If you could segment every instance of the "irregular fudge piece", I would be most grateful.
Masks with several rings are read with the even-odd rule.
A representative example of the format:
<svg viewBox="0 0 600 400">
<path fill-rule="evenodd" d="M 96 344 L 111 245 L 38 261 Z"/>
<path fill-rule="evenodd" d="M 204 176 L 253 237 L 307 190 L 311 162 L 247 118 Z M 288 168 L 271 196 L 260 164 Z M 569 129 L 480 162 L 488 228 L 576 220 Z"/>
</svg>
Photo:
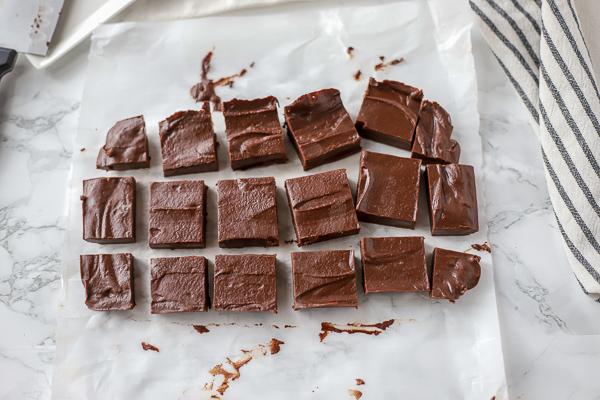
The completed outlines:
<svg viewBox="0 0 600 400">
<path fill-rule="evenodd" d="M 331 251 L 297 252 L 291 252 L 293 274 L 294 310 L 318 307 L 349 306 L 358 308 L 356 281 L 356 274 L 353 250 L 329 250 Z"/>
<path fill-rule="evenodd" d="M 421 161 L 408 158 L 402 158 L 384 154 L 362 151 L 357 194 L 356 212 L 359 220 L 362 221 L 414 229 L 416 224 L 417 216 Z"/>
<path fill-rule="evenodd" d="M 266 311 L 277 312 L 276 301 L 276 255 L 258 255 L 246 254 L 244 255 L 216 255 L 214 273 L 214 295 L 213 308 L 217 311 Z"/>
<path fill-rule="evenodd" d="M 97 159 L 97 169 L 112 170 L 123 170 L 132 169 L 149 168 L 149 161 L 147 139 L 145 128 L 145 124 L 143 116 L 138 116 L 117 122 L 109 131 L 106 138 L 106 143 L 100 150 Z"/>
<path fill-rule="evenodd" d="M 365 293 L 394 291 L 398 292 L 419 291 L 429 291 L 430 287 L 428 278 L 423 237 L 369 237 L 361 239 L 361 252 Z"/>
<path fill-rule="evenodd" d="M 343 169 L 285 180 L 285 185 L 297 238 L 298 246 L 309 245 L 316 242 L 356 234 L 360 230 L 346 173 Z"/>
<path fill-rule="evenodd" d="M 218 171 L 217 155 L 215 149 L 215 141 L 209 105 L 206 101 L 200 111 L 186 111 L 178 112 L 159 123 L 159 129 L 164 177 L 170 176 L 211 171 Z"/>
<path fill-rule="evenodd" d="M 399 82 L 386 80 L 379 82 L 371 77 L 366 91 L 362 105 L 355 123 L 360 136 L 403 149 L 410 150 L 419 115 L 423 93 L 418 89 Z"/>
<path fill-rule="evenodd" d="M 206 232 L 206 188 L 204 181 L 194 181 L 150 182 L 149 229 L 148 239 L 150 248 L 204 248 Z"/>
<path fill-rule="evenodd" d="M 199 311 L 207 311 L 209 307 L 207 276 L 207 261 L 205 257 L 195 256 L 182 257 L 158 258 L 151 259 L 151 314 Z"/>
<path fill-rule="evenodd" d="M 279 239 L 277 218 L 275 178 L 271 177 L 265 178 L 253 178 L 217 181 L 218 195 L 218 240 L 220 248 L 232 248 L 250 246 L 279 246 Z"/>
<path fill-rule="evenodd" d="M 452 163 L 458 163 L 460 155 L 460 147 L 458 143 L 450 138 L 453 130 L 453 127 L 450 116 L 439 104 L 434 102 L 424 101 L 421 106 L 419 117 L 419 121 L 416 128 L 415 137 L 412 149 L 411 157 L 422 159 L 424 163 L 428 164 L 439 163 L 443 164 Z"/>
<path fill-rule="evenodd" d="M 134 294 L 133 263 L 134 257 L 129 253 L 122 254 L 106 254 L 80 255 L 80 269 L 81 277 L 86 293 L 86 298 L 85 302 L 89 309 L 95 311 L 126 310 L 132 309 L 135 305 Z"/>
<path fill-rule="evenodd" d="M 428 200 L 430 212 L 431 235 L 439 236 L 468 235 L 478 231 L 478 215 L 477 200 L 474 171 L 472 166 L 455 164 L 441 165 L 427 165 L 428 189 Z"/>
<path fill-rule="evenodd" d="M 83 195 L 81 196 L 83 212 L 83 239 L 89 242 L 105 244 L 135 243 L 135 220 L 136 180 L 132 177 L 119 178 L 114 177 L 112 178 L 98 178 L 83 181 Z"/>
<path fill-rule="evenodd" d="M 301 96 L 284 109 L 286 121 L 288 128 L 288 135 L 296 148 L 305 171 L 317 166 L 340 159 L 360 151 L 360 138 L 348 113 L 342 103 L 339 90 L 333 89 L 326 89 Z"/>
<path fill-rule="evenodd" d="M 431 298 L 449 299 L 452 301 L 456 300 L 468 290 L 472 289 L 478 284 L 481 274 L 480 257 L 476 255 L 437 248 L 434 249 L 433 273 L 431 293 Z"/>
<path fill-rule="evenodd" d="M 263 99 L 249 100 L 240 100 L 236 99 L 223 103 L 223 114 L 225 119 L 226 131 L 229 148 L 229 155 L 232 169 L 234 170 L 285 162 L 287 161 L 282 130 L 279 120 L 277 109 L 277 99 L 272 96 Z"/>
</svg>

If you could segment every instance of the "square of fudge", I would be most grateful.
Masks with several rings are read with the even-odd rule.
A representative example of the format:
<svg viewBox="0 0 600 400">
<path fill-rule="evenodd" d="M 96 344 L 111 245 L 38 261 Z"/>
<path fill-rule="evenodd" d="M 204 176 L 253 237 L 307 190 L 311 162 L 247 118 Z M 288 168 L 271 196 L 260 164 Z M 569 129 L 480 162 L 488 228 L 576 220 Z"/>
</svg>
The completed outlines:
<svg viewBox="0 0 600 400">
<path fill-rule="evenodd" d="M 360 138 L 352 121 L 342 102 L 339 91 L 335 89 L 327 89 L 307 94 L 300 97 L 291 104 L 284 108 L 285 117 L 288 129 L 288 134 L 298 153 L 304 169 L 308 170 L 317 166 L 340 159 L 360 151 Z"/>
<path fill-rule="evenodd" d="M 478 284 L 481 274 L 480 257 L 476 255 L 437 248 L 434 251 L 433 272 L 430 298 L 448 299 L 452 301 L 456 300 L 468 290 L 472 289 Z"/>
<path fill-rule="evenodd" d="M 161 148 L 164 177 L 186 174 L 214 171 L 218 171 L 218 162 L 215 147 L 215 136 L 208 102 L 205 102 L 201 110 L 194 110 L 178 112 L 159 123 L 159 131 Z"/>
<path fill-rule="evenodd" d="M 450 116 L 445 109 L 435 102 L 423 101 L 421 105 L 418 124 L 416 128 L 411 157 L 422 159 L 424 163 L 428 164 L 439 163 L 443 164 L 452 163 L 458 163 L 460 155 L 460 146 L 455 140 L 451 139 L 453 128 Z"/>
<path fill-rule="evenodd" d="M 451 164 L 443 165 L 436 164 L 427 166 L 428 192 L 428 198 L 432 236 L 441 236 L 468 235 L 478 231 L 478 211 L 476 189 L 476 184 L 473 167 L 468 165 Z"/>
<path fill-rule="evenodd" d="M 226 180 L 217 181 L 218 201 L 218 243 L 221 248 L 231 248 L 251 246 L 279 246 L 279 241 L 276 200 L 276 186 L 274 177 L 252 178 Z"/>
<path fill-rule="evenodd" d="M 132 177 L 113 177 L 111 178 L 97 178 L 83 181 L 83 195 L 81 196 L 83 213 L 83 239 L 89 242 L 105 244 L 134 243 L 136 239 L 135 230 L 136 214 L 135 210 L 136 200 L 136 180 Z"/>
<path fill-rule="evenodd" d="M 204 248 L 206 232 L 206 186 L 202 180 L 192 181 L 150 182 L 149 223 L 148 240 L 150 248 Z"/>
<path fill-rule="evenodd" d="M 308 245 L 317 242 L 349 235 L 357 234 L 360 230 L 345 169 L 340 169 L 286 180 L 285 185 L 297 238 L 298 246 Z"/>
<path fill-rule="evenodd" d="M 361 239 L 361 252 L 365 293 L 380 292 L 389 292 L 430 291 L 423 237 L 367 237 Z"/>
<path fill-rule="evenodd" d="M 283 163 L 287 161 L 282 130 L 278 115 L 277 106 L 278 102 L 275 97 L 270 96 L 262 99 L 248 100 L 235 99 L 223 103 L 223 113 L 225 121 L 230 161 L 233 170 L 250 168 L 251 167 L 268 165 L 276 163 Z"/>
<path fill-rule="evenodd" d="M 206 257 L 196 256 L 189 256 L 185 257 L 155 258 L 151 259 L 151 314 L 200 311 L 207 311 L 209 307 L 207 270 L 208 270 Z"/>
<path fill-rule="evenodd" d="M 104 254 L 80 255 L 80 272 L 86 295 L 85 303 L 91 311 L 129 310 L 135 307 L 134 292 L 133 265 L 134 257 L 129 253 L 124 253 L 120 254 Z"/>
<path fill-rule="evenodd" d="M 147 139 L 145 126 L 145 122 L 143 116 L 138 116 L 117 122 L 107 133 L 105 145 L 100 150 L 97 159 L 96 165 L 98 169 L 111 170 L 125 170 L 132 169 L 149 168 L 149 160 Z"/>
<path fill-rule="evenodd" d="M 399 82 L 387 80 L 380 82 L 371 77 L 364 97 L 363 102 L 355 123 L 357 129 L 361 137 L 376 141 L 403 149 L 410 150 L 419 116 L 423 92 L 418 89 Z"/>
<path fill-rule="evenodd" d="M 421 160 L 393 156 L 385 154 L 363 151 L 361 157 L 357 194 L 356 212 L 359 220 L 362 221 L 413 229 L 416 225 L 418 206 L 419 188 L 421 172 Z"/>
<path fill-rule="evenodd" d="M 276 289 L 276 255 L 263 255 L 245 254 L 243 255 L 215 255 L 213 308 L 217 311 L 266 311 L 277 312 Z"/>
<path fill-rule="evenodd" d="M 292 264 L 294 301 L 293 310 L 308 308 L 325 307 L 348 306 L 358 308 L 356 281 L 356 274 L 353 250 L 328 250 L 330 251 L 291 252 Z"/>
</svg>

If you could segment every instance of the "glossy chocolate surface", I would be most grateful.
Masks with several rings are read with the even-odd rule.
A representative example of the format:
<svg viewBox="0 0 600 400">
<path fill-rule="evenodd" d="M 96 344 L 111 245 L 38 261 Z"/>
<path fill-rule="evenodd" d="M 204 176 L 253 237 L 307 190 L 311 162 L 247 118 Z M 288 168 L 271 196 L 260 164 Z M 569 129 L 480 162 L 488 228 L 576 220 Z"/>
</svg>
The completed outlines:
<svg viewBox="0 0 600 400">
<path fill-rule="evenodd" d="M 417 218 L 419 187 L 421 172 L 421 160 L 397 157 L 385 154 L 362 151 L 358 185 L 356 210 L 358 219 L 362 221 L 414 229 Z"/>
<path fill-rule="evenodd" d="M 111 170 L 121 170 L 149 168 L 149 161 L 147 139 L 145 128 L 145 124 L 143 116 L 139 116 L 117 122 L 108 132 L 106 138 L 106 143 L 100 150 L 97 159 L 96 165 L 98 169 Z"/>
<path fill-rule="evenodd" d="M 85 302 L 89 309 L 95 311 L 126 310 L 130 310 L 135 306 L 134 291 L 133 268 L 133 256 L 129 253 L 121 254 L 104 254 L 80 255 L 80 271 L 82 282 L 85 288 L 86 296 Z"/>
<path fill-rule="evenodd" d="M 358 308 L 356 281 L 356 274 L 353 250 L 331 250 L 329 251 L 299 252 L 291 252 L 293 274 L 294 310 L 318 307 L 349 306 Z"/>
<path fill-rule="evenodd" d="M 468 290 L 472 289 L 478 284 L 481 274 L 480 257 L 476 255 L 437 248 L 434 249 L 433 273 L 431 293 L 432 298 L 456 300 Z"/>
<path fill-rule="evenodd" d="M 83 213 L 83 239 L 89 242 L 105 244 L 130 243 L 135 242 L 135 213 L 136 183 L 134 178 L 130 177 L 120 178 L 98 178 L 83 181 L 83 195 L 81 196 Z"/>
<path fill-rule="evenodd" d="M 229 148 L 230 162 L 233 170 L 278 163 L 283 163 L 287 160 L 281 126 L 279 120 L 277 108 L 277 99 L 272 96 L 263 99 L 249 100 L 240 100 L 236 99 L 223 103 L 223 114 L 225 119 L 226 131 Z"/>
<path fill-rule="evenodd" d="M 252 178 L 217 181 L 218 195 L 218 241 L 220 247 L 225 248 L 252 246 L 279 246 L 279 238 L 277 216 L 275 179 L 271 177 L 265 178 Z"/>
<path fill-rule="evenodd" d="M 455 140 L 451 139 L 453 128 L 450 116 L 438 103 L 426 101 L 423 101 L 420 112 L 419 121 L 416 128 L 411 157 L 422 159 L 425 164 L 438 163 L 444 164 L 449 163 L 458 163 L 460 155 L 460 146 Z"/>
<path fill-rule="evenodd" d="M 199 311 L 207 311 L 209 307 L 207 276 L 207 262 L 206 258 L 199 256 L 156 258 L 151 259 L 151 314 Z"/>
<path fill-rule="evenodd" d="M 217 311 L 266 311 L 277 312 L 276 299 L 276 255 L 260 255 L 246 254 L 244 255 L 216 255 L 215 260 L 213 308 Z"/>
<path fill-rule="evenodd" d="M 296 148 L 305 171 L 320 165 L 337 160 L 360 151 L 360 137 L 357 132 L 348 113 L 342 103 L 339 90 L 333 89 L 326 89 L 304 95 L 300 97 L 284 109 L 286 121 L 288 126 L 288 135 Z"/>
<path fill-rule="evenodd" d="M 467 235 L 479 231 L 476 186 L 473 166 L 453 164 L 442 165 L 427 165 L 428 193 L 428 198 L 430 213 L 431 235 L 438 236 Z"/>
<path fill-rule="evenodd" d="M 360 230 L 346 173 L 343 169 L 285 180 L 285 185 L 292 214 L 295 231 L 297 236 L 298 246 L 309 245 L 316 242 L 356 234 Z"/>
</svg>

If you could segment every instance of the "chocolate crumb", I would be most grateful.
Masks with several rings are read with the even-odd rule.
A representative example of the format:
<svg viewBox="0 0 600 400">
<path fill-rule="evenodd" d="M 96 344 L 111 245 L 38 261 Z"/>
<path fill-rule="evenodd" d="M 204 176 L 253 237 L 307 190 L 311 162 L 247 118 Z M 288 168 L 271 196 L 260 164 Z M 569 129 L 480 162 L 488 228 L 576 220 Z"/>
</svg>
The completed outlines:
<svg viewBox="0 0 600 400">
<path fill-rule="evenodd" d="M 347 54 L 348 54 L 350 59 L 353 59 L 354 58 L 354 54 L 353 53 L 355 49 L 352 47 L 348 47 L 347 50 Z"/>
<path fill-rule="evenodd" d="M 147 351 L 150 350 L 158 352 L 160 351 L 157 347 L 152 345 L 145 342 L 141 342 L 141 343 L 143 350 Z"/>
<path fill-rule="evenodd" d="M 283 344 L 285 344 L 284 342 L 273 338 L 270 343 L 271 353 L 272 354 L 277 354 L 280 350 L 281 348 L 279 347 Z"/>
<path fill-rule="evenodd" d="M 255 62 L 253 62 L 248 66 L 251 68 L 253 68 L 255 64 Z"/>
<path fill-rule="evenodd" d="M 83 152 L 87 149 L 85 148 L 81 148 L 81 150 L 79 151 Z"/>
<path fill-rule="evenodd" d="M 285 325 L 284 328 L 295 328 L 298 326 L 290 325 Z"/>
<path fill-rule="evenodd" d="M 276 329 L 280 329 L 279 326 L 275 325 L 272 325 L 272 327 Z"/>
<path fill-rule="evenodd" d="M 193 327 L 197 332 L 201 334 L 210 332 L 210 330 L 204 325 L 193 325 Z"/>
<path fill-rule="evenodd" d="M 246 69 L 242 69 L 242 71 L 237 75 L 240 77 L 244 76 L 247 72 L 247 70 Z"/>
<path fill-rule="evenodd" d="M 362 74 L 361 70 L 358 70 L 353 76 L 355 80 L 359 81 Z"/>
<path fill-rule="evenodd" d="M 383 62 L 385 58 L 384 56 L 379 56 L 379 59 Z"/>
<path fill-rule="evenodd" d="M 357 377 L 356 381 L 356 385 L 364 385 L 365 383 L 365 381 L 361 379 L 358 379 Z"/>
<path fill-rule="evenodd" d="M 376 71 L 382 70 L 389 66 L 396 65 L 404 61 L 404 59 L 402 58 L 392 60 L 386 63 L 383 62 L 383 60 L 380 56 L 380 59 L 382 59 L 382 62 L 376 65 L 375 68 Z"/>
<path fill-rule="evenodd" d="M 491 249 L 489 245 L 486 243 L 482 244 L 472 244 L 471 247 L 476 250 L 479 251 L 486 251 L 489 253 L 491 253 Z"/>
</svg>

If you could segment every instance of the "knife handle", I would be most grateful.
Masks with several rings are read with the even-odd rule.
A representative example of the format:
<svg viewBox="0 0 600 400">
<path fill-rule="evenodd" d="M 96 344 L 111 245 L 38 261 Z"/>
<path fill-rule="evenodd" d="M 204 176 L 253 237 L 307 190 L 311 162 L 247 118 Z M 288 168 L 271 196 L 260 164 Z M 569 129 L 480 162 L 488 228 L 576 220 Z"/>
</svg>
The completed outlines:
<svg viewBox="0 0 600 400">
<path fill-rule="evenodd" d="M 12 71 L 16 61 L 17 57 L 17 52 L 14 50 L 0 47 L 0 79 L 6 74 L 11 71 Z"/>
</svg>

